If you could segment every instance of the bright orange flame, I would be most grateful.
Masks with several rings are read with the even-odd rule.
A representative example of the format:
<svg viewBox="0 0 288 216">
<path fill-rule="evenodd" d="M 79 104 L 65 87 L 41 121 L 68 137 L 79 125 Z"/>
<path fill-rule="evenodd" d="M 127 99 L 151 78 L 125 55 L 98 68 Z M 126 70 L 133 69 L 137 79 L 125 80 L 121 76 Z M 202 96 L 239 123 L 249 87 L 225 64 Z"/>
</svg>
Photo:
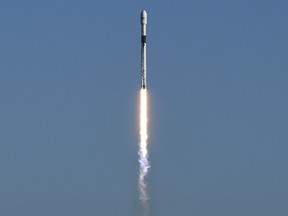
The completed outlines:
<svg viewBox="0 0 288 216">
<path fill-rule="evenodd" d="M 147 146 L 148 136 L 147 125 L 148 121 L 147 114 L 147 90 L 145 89 L 141 89 L 141 93 L 140 110 L 140 152 L 142 157 L 147 157 Z"/>
</svg>

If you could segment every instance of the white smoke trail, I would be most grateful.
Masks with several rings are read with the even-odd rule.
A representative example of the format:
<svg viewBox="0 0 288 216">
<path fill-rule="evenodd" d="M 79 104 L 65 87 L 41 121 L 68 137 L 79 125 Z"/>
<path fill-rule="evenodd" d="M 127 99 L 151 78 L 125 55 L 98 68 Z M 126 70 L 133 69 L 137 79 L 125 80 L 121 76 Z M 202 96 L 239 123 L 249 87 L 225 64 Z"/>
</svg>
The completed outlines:
<svg viewBox="0 0 288 216">
<path fill-rule="evenodd" d="M 147 125 L 148 121 L 147 102 L 147 90 L 142 88 L 140 94 L 140 141 L 138 155 L 139 153 L 139 177 L 138 182 L 140 197 L 140 199 L 146 212 L 148 207 L 147 202 L 149 198 L 145 178 L 147 175 L 150 167 L 148 159 L 148 152 L 147 148 L 148 140 L 148 134 Z"/>
</svg>

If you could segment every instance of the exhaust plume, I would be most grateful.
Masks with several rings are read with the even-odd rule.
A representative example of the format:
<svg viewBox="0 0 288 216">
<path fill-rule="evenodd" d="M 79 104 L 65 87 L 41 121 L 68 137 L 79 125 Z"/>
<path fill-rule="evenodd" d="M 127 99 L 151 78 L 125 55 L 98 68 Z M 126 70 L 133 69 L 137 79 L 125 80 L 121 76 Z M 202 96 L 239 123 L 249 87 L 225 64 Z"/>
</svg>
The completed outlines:
<svg viewBox="0 0 288 216">
<path fill-rule="evenodd" d="M 148 159 L 148 152 L 147 148 L 148 140 L 148 134 L 147 125 L 148 121 L 147 102 L 147 89 L 141 88 L 140 95 L 140 139 L 138 155 L 139 155 L 139 173 L 138 184 L 140 196 L 140 200 L 146 212 L 147 212 L 148 208 L 147 201 L 148 203 L 149 196 L 148 196 L 146 180 L 145 179 L 148 173 L 150 167 Z"/>
</svg>

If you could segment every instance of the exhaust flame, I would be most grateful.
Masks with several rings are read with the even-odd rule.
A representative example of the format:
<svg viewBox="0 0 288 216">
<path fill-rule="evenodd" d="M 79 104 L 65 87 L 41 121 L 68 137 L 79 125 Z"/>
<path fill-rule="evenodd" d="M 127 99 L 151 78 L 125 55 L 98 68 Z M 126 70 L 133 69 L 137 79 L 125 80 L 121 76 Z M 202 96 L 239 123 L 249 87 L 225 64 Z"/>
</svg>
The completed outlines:
<svg viewBox="0 0 288 216">
<path fill-rule="evenodd" d="M 140 141 L 138 155 L 139 153 L 139 176 L 138 183 L 140 195 L 140 199 L 145 209 L 147 210 L 147 202 L 149 198 L 147 191 L 147 187 L 145 179 L 148 173 L 148 171 L 150 167 L 148 159 L 148 152 L 147 148 L 148 140 L 148 134 L 147 125 L 148 121 L 147 102 L 147 90 L 143 88 L 141 88 L 140 97 Z"/>
</svg>

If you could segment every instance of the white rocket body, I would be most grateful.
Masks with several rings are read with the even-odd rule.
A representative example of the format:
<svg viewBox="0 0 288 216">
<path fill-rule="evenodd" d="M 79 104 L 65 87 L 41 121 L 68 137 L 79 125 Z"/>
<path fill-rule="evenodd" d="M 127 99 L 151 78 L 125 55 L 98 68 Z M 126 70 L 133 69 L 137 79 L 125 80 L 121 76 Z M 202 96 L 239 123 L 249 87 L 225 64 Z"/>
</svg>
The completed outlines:
<svg viewBox="0 0 288 216">
<path fill-rule="evenodd" d="M 141 88 L 146 89 L 146 74 L 147 70 L 146 59 L 146 33 L 147 17 L 147 13 L 144 9 L 141 13 L 141 48 Z"/>
</svg>

